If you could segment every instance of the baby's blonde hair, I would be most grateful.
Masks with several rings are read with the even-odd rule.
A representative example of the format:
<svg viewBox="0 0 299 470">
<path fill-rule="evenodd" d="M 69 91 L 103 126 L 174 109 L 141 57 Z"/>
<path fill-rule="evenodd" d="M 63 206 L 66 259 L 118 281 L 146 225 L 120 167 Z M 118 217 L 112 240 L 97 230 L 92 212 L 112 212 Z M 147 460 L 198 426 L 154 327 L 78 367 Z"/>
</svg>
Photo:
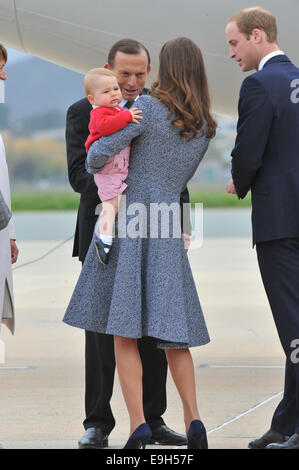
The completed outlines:
<svg viewBox="0 0 299 470">
<path fill-rule="evenodd" d="M 86 96 L 93 94 L 95 86 L 95 78 L 101 76 L 108 76 L 115 77 L 116 79 L 116 74 L 112 71 L 110 69 L 102 68 L 96 68 L 89 70 L 86 74 L 83 80 L 83 84 L 84 90 Z"/>
</svg>

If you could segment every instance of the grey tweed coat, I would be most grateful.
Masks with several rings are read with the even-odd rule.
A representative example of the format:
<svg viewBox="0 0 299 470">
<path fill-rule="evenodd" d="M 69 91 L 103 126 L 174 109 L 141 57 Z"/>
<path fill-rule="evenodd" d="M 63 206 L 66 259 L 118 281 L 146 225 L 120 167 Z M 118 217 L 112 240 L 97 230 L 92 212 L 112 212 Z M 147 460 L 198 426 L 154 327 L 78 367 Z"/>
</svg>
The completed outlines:
<svg viewBox="0 0 299 470">
<path fill-rule="evenodd" d="M 174 217 L 169 217 L 169 234 L 151 213 L 153 207 L 157 208 L 159 204 L 179 204 L 181 193 L 196 170 L 207 149 L 209 140 L 201 136 L 189 142 L 179 135 L 179 130 L 175 128 L 167 118 L 168 110 L 163 104 L 148 96 L 141 96 L 136 103 L 142 111 L 143 120 L 138 124 L 130 123 L 122 130 L 96 141 L 90 148 L 87 160 L 87 170 L 93 174 L 100 169 L 108 158 L 118 153 L 134 140 L 131 150 L 129 172 L 126 182 L 128 186 L 122 197 L 121 204 L 115 226 L 115 236 L 110 253 L 109 265 L 104 266 L 98 260 L 94 245 L 94 235 L 79 278 L 63 320 L 66 324 L 96 332 L 134 338 L 146 336 L 157 338 L 157 346 L 161 348 L 184 348 L 202 345 L 209 342 L 209 337 L 193 278 L 183 240 L 177 229 L 180 222 Z"/>
</svg>

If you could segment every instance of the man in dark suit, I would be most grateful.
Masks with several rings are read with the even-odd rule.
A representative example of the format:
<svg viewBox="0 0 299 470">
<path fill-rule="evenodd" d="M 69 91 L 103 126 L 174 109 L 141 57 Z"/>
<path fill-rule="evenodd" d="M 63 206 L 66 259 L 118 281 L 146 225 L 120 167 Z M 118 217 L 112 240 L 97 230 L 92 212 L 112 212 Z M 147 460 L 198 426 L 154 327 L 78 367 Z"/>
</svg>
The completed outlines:
<svg viewBox="0 0 299 470">
<path fill-rule="evenodd" d="M 243 71 L 257 70 L 242 82 L 239 101 L 239 116 L 236 142 L 232 154 L 232 178 L 227 187 L 228 192 L 237 194 L 239 198 L 244 198 L 251 188 L 252 198 L 252 213 L 253 243 L 256 247 L 259 267 L 280 340 L 286 356 L 285 385 L 283 398 L 275 410 L 270 429 L 260 438 L 249 443 L 249 448 L 299 448 L 299 361 L 294 349 L 299 343 L 299 133 L 299 100 L 295 99 L 294 88 L 299 82 L 299 70 L 277 46 L 277 29 L 275 17 L 269 12 L 256 7 L 243 10 L 232 17 L 226 27 L 226 34 L 230 49 L 230 57 L 236 60 Z"/>
<path fill-rule="evenodd" d="M 86 418 L 83 423 L 86 431 L 79 442 L 79 448 L 100 448 L 108 445 L 108 436 L 115 425 L 110 403 L 113 387 L 115 367 L 113 340 L 112 336 L 86 331 L 85 366 L 86 364 L 85 399 Z M 83 263 L 91 242 L 94 229 L 97 219 L 96 208 L 100 202 L 93 176 L 88 173 L 85 168 L 86 153 L 85 148 L 85 142 L 89 133 L 88 126 L 92 107 L 86 97 L 70 106 L 67 113 L 66 134 L 68 173 L 70 183 L 73 189 L 81 195 L 76 228 L 73 256 L 79 256 L 79 260 Z M 144 373 L 143 380 L 144 409 L 146 419 L 151 428 L 153 436 L 150 442 L 165 445 L 183 445 L 187 443 L 186 437 L 173 431 L 166 426 L 161 416 L 166 411 L 166 387 L 167 363 L 164 351 L 157 349 L 154 339 L 145 338 L 138 341 L 139 348 L 142 360 Z M 147 76 L 150 70 L 150 57 L 146 48 L 135 40 L 125 39 L 117 42 L 111 49 L 108 56 L 108 63 L 104 65 L 115 72 L 119 83 L 123 98 L 119 106 L 130 107 L 139 95 L 148 91 L 144 88 Z M 187 188 L 180 198 L 182 203 L 189 202 L 189 196 Z"/>
</svg>

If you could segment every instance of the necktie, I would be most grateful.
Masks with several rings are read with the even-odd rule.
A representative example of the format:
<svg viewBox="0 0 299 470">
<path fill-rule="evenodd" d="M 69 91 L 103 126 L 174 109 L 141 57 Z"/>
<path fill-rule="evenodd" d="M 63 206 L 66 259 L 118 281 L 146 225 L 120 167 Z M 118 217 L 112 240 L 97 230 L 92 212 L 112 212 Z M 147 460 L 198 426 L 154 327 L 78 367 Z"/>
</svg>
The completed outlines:
<svg viewBox="0 0 299 470">
<path fill-rule="evenodd" d="M 133 104 L 135 101 L 134 100 L 132 101 L 127 101 L 124 107 L 128 109 L 130 109 Z"/>
</svg>

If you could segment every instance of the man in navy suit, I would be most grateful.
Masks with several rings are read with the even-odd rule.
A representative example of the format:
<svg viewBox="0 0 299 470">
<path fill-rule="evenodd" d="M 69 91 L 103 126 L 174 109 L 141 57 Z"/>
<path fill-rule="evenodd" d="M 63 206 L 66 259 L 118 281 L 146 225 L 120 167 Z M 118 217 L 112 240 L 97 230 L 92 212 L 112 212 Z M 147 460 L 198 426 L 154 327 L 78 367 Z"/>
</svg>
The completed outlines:
<svg viewBox="0 0 299 470">
<path fill-rule="evenodd" d="M 227 192 L 237 194 L 239 198 L 244 198 L 251 189 L 252 201 L 252 213 L 253 243 L 256 247 L 259 267 L 280 340 L 286 356 L 285 385 L 283 398 L 275 410 L 270 429 L 260 438 L 249 443 L 249 448 L 292 448 L 299 449 L 299 360 L 298 356 L 299 334 L 299 98 L 299 70 L 277 46 L 277 27 L 275 18 L 270 12 L 255 7 L 243 10 L 232 17 L 226 26 L 226 34 L 230 49 L 230 57 L 236 60 L 244 72 L 257 70 L 245 79 L 241 86 L 238 109 L 239 113 L 236 142 L 232 154 L 232 178 L 227 186 Z"/>
</svg>

